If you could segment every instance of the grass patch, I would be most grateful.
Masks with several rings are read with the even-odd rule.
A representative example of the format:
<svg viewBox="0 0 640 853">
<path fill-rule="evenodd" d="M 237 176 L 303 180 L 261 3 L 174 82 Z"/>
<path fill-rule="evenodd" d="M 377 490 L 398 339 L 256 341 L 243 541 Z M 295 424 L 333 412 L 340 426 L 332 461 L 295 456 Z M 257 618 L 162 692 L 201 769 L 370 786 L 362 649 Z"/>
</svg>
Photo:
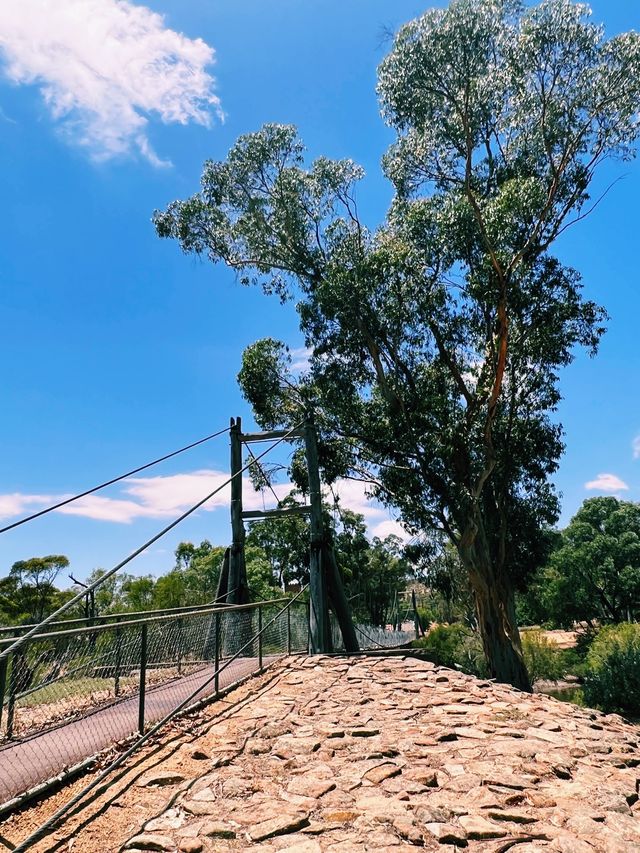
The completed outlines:
<svg viewBox="0 0 640 853">
<path fill-rule="evenodd" d="M 46 684 L 25 696 L 16 700 L 16 707 L 29 708 L 44 704 L 49 704 L 76 697 L 80 698 L 99 691 L 107 691 L 114 694 L 114 679 L 82 677 L 74 679 L 64 679 L 50 684 Z M 138 678 L 120 678 L 120 686 L 121 690 L 129 686 L 138 684 Z"/>
</svg>

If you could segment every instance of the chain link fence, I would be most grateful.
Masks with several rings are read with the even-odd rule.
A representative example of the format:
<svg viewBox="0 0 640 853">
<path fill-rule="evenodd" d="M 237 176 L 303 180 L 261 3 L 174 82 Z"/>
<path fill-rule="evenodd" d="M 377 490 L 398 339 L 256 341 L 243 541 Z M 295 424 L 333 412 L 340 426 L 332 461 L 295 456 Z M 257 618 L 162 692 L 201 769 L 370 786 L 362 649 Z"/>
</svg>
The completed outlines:
<svg viewBox="0 0 640 853">
<path fill-rule="evenodd" d="M 364 651 L 386 648 L 396 648 L 408 645 L 416 638 L 415 629 L 398 631 L 373 625 L 356 623 L 354 626 L 360 649 Z M 344 652 L 344 643 L 338 623 L 333 613 L 330 613 L 331 639 L 333 649 L 337 652 Z"/>
<path fill-rule="evenodd" d="M 305 602 L 275 601 L 246 606 L 202 609 L 131 619 L 125 614 L 96 625 L 68 629 L 64 622 L 49 626 L 47 632 L 35 635 L 0 663 L 0 805 L 110 746 L 162 720 L 187 700 L 191 705 L 214 695 L 284 654 L 308 651 L 308 611 Z M 0 651 L 15 641 L 5 633 Z"/>
<path fill-rule="evenodd" d="M 150 615 L 124 614 L 98 619 L 99 624 L 87 625 L 85 620 L 53 623 L 0 662 L 0 806 L 83 762 L 104 749 L 137 733 L 141 734 L 176 711 L 212 697 L 283 655 L 308 652 L 309 636 L 308 605 L 303 601 L 280 600 L 236 607 L 202 607 L 195 610 L 182 609 Z M 369 625 L 355 625 L 362 651 L 405 645 L 414 638 L 414 631 L 392 631 Z M 9 647 L 25 629 L 0 629 L 0 651 Z M 341 634 L 332 614 L 331 619 L 333 650 L 344 651 Z"/>
</svg>

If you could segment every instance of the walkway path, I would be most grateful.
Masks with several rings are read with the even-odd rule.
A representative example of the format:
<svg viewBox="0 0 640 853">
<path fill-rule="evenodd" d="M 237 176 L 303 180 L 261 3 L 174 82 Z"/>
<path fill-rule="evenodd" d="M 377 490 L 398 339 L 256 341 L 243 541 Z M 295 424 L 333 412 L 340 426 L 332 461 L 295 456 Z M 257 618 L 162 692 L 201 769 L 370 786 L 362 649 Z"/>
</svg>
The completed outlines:
<svg viewBox="0 0 640 853">
<path fill-rule="evenodd" d="M 106 707 L 92 711 L 80 718 L 27 739 L 8 744 L 0 749 L 0 803 L 4 803 L 21 793 L 75 765 L 137 731 L 138 723 L 138 693 Z M 145 722 L 147 726 L 158 721 L 184 700 L 200 686 L 205 685 L 194 701 L 212 695 L 216 687 L 212 679 L 215 668 L 209 666 L 166 684 L 146 689 Z M 228 688 L 259 668 L 256 658 L 238 658 L 219 674 L 219 689 Z M 273 659 L 265 658 L 265 665 Z"/>
<path fill-rule="evenodd" d="M 197 737 L 167 738 L 165 751 L 136 757 L 128 771 L 53 834 L 29 848 L 30 853 L 53 853 L 72 846 L 74 853 L 163 851 L 167 853 L 232 853 L 418 853 L 460 850 L 476 853 L 640 853 L 640 752 L 638 728 L 616 717 L 478 679 L 416 659 L 313 656 L 288 659 L 260 679 L 230 694 L 225 713 L 214 707 L 201 711 Z M 62 792 L 1 824 L 0 833 L 14 844 L 46 820 L 71 794 Z"/>
</svg>

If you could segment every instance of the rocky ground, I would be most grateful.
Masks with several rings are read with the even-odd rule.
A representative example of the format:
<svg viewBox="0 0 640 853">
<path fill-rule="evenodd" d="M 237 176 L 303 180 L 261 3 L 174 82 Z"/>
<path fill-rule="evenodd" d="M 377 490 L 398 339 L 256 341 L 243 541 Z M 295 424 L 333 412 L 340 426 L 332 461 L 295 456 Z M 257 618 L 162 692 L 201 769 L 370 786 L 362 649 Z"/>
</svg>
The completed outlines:
<svg viewBox="0 0 640 853">
<path fill-rule="evenodd" d="M 198 720 L 198 735 L 172 744 L 170 753 L 139 760 L 133 772 L 93 805 L 90 819 L 76 818 L 33 850 L 65 849 L 78 853 L 100 850 L 221 851 L 239 850 L 284 851 L 291 853 L 355 853 L 360 851 L 451 850 L 579 853 L 640 851 L 640 731 L 617 716 L 606 716 L 540 695 L 528 695 L 413 658 L 297 658 L 241 688 L 237 702 L 232 694 Z M 0 833 L 15 843 L 43 818 L 42 806 L 7 821 Z"/>
</svg>

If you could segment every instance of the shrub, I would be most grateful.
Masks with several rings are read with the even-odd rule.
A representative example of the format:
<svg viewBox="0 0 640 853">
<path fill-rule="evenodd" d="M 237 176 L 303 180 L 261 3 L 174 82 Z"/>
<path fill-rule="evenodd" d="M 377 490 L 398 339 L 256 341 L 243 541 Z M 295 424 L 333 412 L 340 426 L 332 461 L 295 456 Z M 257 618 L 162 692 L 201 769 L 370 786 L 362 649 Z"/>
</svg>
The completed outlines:
<svg viewBox="0 0 640 853">
<path fill-rule="evenodd" d="M 587 655 L 584 690 L 586 705 L 595 705 L 608 712 L 615 711 L 635 715 L 640 714 L 640 625 L 627 623 L 603 627 L 594 640 Z"/>
<path fill-rule="evenodd" d="M 589 638 L 589 644 L 585 643 L 579 638 L 578 645 L 574 647 L 560 650 L 559 652 L 563 666 L 564 674 L 570 674 L 577 677 L 583 681 L 586 671 L 586 657 L 590 643 L 592 638 Z"/>
<path fill-rule="evenodd" d="M 541 631 L 537 630 L 521 631 L 522 646 L 525 663 L 532 682 L 540 680 L 549 680 L 554 681 L 560 679 L 565 673 L 564 660 L 561 650 L 552 642 L 547 639 Z"/>
<path fill-rule="evenodd" d="M 465 672 L 482 677 L 486 676 L 487 671 L 479 635 L 461 623 L 455 623 L 450 625 L 439 625 L 430 630 L 427 636 L 414 642 L 413 646 L 426 650 L 431 660 L 438 665 L 461 669 Z"/>
<path fill-rule="evenodd" d="M 423 630 L 427 632 L 431 623 L 433 620 L 433 615 L 431 611 L 427 608 L 423 606 L 419 606 L 417 609 L 420 622 Z"/>
</svg>

